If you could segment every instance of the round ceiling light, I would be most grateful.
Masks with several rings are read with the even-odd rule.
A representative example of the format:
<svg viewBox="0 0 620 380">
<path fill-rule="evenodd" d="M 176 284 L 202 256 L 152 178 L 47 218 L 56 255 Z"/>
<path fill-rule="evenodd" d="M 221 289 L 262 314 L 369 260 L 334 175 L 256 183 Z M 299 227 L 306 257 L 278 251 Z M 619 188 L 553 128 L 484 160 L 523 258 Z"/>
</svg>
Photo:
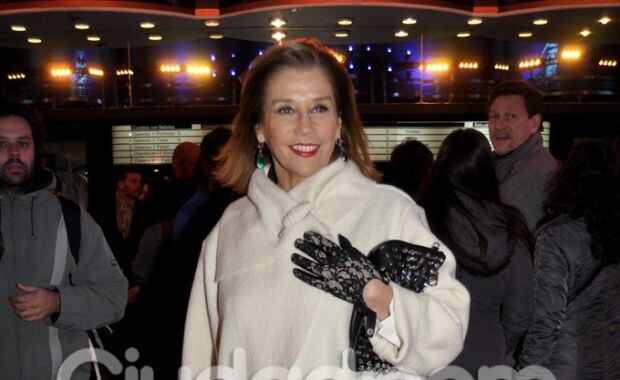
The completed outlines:
<svg viewBox="0 0 620 380">
<path fill-rule="evenodd" d="M 542 18 L 538 18 L 540 19 L 535 19 L 533 22 L 533 24 L 539 26 L 546 25 L 548 23 L 548 19 Z"/>
<path fill-rule="evenodd" d="M 472 18 L 467 21 L 467 23 L 470 25 L 478 25 L 482 24 L 483 20 L 480 18 Z"/>
<path fill-rule="evenodd" d="M 353 19 L 351 18 L 340 18 L 337 20 L 337 24 L 343 26 L 348 26 L 353 24 Z"/>
<path fill-rule="evenodd" d="M 207 20 L 204 22 L 205 26 L 210 27 L 216 27 L 220 26 L 220 21 L 218 20 Z"/>
<path fill-rule="evenodd" d="M 101 38 L 100 37 L 95 35 L 90 35 L 92 36 L 88 36 L 85 38 L 89 41 L 93 42 L 97 42 L 101 40 Z"/>
<path fill-rule="evenodd" d="M 334 37 L 340 38 L 344 38 L 349 37 L 350 33 L 349 31 L 343 30 L 339 30 L 335 32 L 334 33 Z"/>
<path fill-rule="evenodd" d="M 394 35 L 396 37 L 403 38 L 408 36 L 409 35 L 407 31 L 402 30 L 398 30 Z"/>
<path fill-rule="evenodd" d="M 25 26 L 21 25 L 11 25 L 11 27 L 10 27 L 12 31 L 21 32 L 26 31 L 27 29 Z"/>
<path fill-rule="evenodd" d="M 598 22 L 602 24 L 603 25 L 605 25 L 612 21 L 611 20 L 610 18 L 605 16 L 598 20 Z"/>
<path fill-rule="evenodd" d="M 225 36 L 224 35 L 219 33 L 213 33 L 209 35 L 209 38 L 212 39 L 216 40 L 221 39 Z"/>
<path fill-rule="evenodd" d="M 42 43 L 42 39 L 35 37 L 31 37 L 27 39 L 28 42 L 32 44 L 38 44 Z"/>
<path fill-rule="evenodd" d="M 468 32 L 460 32 L 462 33 L 458 33 L 457 36 L 459 38 L 467 38 L 471 36 L 472 35 Z"/>
<path fill-rule="evenodd" d="M 518 34 L 518 37 L 523 38 L 527 38 L 532 37 L 533 34 L 530 32 L 522 32 Z"/>
<path fill-rule="evenodd" d="M 281 17 L 276 17 L 272 19 L 271 19 L 269 23 L 269 24 L 277 29 L 281 28 L 282 27 L 287 23 L 285 19 Z"/>
<path fill-rule="evenodd" d="M 74 28 L 80 30 L 86 30 L 90 29 L 90 25 L 89 25 L 85 23 L 79 22 L 74 24 Z"/>
<path fill-rule="evenodd" d="M 155 24 L 152 22 L 145 21 L 147 22 L 142 22 L 139 24 L 142 29 L 151 29 L 155 27 Z"/>
<path fill-rule="evenodd" d="M 283 32 L 281 31 L 277 31 L 271 34 L 271 38 L 272 38 L 279 42 L 286 37 L 286 34 Z"/>
<path fill-rule="evenodd" d="M 579 34 L 583 37 L 588 37 L 591 33 L 592 32 L 588 29 L 586 29 L 584 28 Z"/>
<path fill-rule="evenodd" d="M 409 17 L 402 20 L 402 24 L 409 25 L 413 25 L 417 23 L 417 20 L 415 18 Z"/>
<path fill-rule="evenodd" d="M 149 35 L 148 38 L 149 40 L 154 41 L 159 41 L 163 39 L 164 38 L 160 35 Z"/>
</svg>

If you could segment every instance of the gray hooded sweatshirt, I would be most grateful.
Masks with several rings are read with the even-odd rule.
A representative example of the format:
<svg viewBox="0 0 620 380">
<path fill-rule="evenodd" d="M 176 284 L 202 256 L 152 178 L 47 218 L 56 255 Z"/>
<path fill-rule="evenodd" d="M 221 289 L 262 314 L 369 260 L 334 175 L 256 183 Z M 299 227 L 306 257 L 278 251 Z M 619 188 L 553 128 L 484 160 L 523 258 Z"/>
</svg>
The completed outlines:
<svg viewBox="0 0 620 380">
<path fill-rule="evenodd" d="M 120 270 L 99 227 L 85 211 L 81 211 L 81 237 L 79 255 L 79 262 L 77 266 L 69 250 L 67 234 L 59 200 L 47 191 L 54 187 L 55 181 L 50 171 L 43 170 L 27 193 L 16 196 L 0 195 L 1 233 L 0 242 L 3 246 L 3 253 L 0 259 L 0 380 L 24 380 L 55 379 L 61 364 L 69 355 L 88 346 L 87 331 L 119 320 L 123 315 L 127 297 L 127 281 Z M 16 287 L 17 283 L 57 289 L 60 297 L 60 312 L 37 322 L 25 322 L 14 312 L 8 298 L 22 292 Z M 70 379 L 88 379 L 89 365 L 84 365 L 74 372 Z"/>
</svg>

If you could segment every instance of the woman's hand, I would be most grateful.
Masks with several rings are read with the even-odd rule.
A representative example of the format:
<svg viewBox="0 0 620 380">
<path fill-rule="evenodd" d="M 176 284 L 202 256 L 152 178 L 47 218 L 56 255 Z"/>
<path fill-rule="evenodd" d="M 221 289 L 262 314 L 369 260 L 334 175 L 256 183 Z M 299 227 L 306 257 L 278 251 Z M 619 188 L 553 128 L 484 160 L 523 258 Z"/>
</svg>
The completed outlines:
<svg viewBox="0 0 620 380">
<path fill-rule="evenodd" d="M 389 306 L 393 297 L 393 292 L 392 287 L 379 280 L 373 279 L 367 283 L 363 290 L 363 299 L 368 308 L 376 314 L 378 320 L 381 321 L 385 319 L 390 315 L 389 310 Z"/>
<path fill-rule="evenodd" d="M 292 254 L 292 261 L 301 268 L 294 268 L 294 275 L 301 280 L 311 285 L 362 308 L 364 302 L 362 294 L 367 283 L 373 279 L 388 282 L 387 277 L 377 270 L 373 264 L 343 236 L 339 236 L 339 245 L 315 232 L 309 231 L 304 234 L 304 240 L 298 239 L 295 243 L 295 247 L 309 256 L 312 260 L 297 254 Z M 380 290 L 378 294 L 383 294 Z"/>
</svg>

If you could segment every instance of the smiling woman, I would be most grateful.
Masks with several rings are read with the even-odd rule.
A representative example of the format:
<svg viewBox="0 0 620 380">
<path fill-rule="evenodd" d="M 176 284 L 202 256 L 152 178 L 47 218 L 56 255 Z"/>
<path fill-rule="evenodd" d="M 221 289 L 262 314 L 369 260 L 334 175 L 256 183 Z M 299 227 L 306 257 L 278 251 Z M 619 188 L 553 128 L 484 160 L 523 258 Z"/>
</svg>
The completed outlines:
<svg viewBox="0 0 620 380">
<path fill-rule="evenodd" d="M 387 362 L 386 368 L 424 376 L 450 362 L 460 352 L 467 324 L 469 299 L 464 287 L 454 279 L 455 259 L 428 229 L 423 211 L 405 194 L 393 188 L 375 183 L 377 172 L 370 160 L 350 78 L 331 50 L 314 40 L 289 42 L 272 48 L 254 62 L 243 83 L 240 108 L 235 118 L 233 135 L 219 157 L 224 162 L 218 176 L 228 186 L 248 195 L 230 205 L 205 241 L 197 268 L 186 320 L 183 365 L 193 378 L 200 375 L 227 377 L 221 371 L 232 367 L 238 377 L 259 373 L 266 378 L 341 377 L 333 372 L 336 367 L 341 375 L 353 370 L 341 367 L 349 345 L 349 325 L 353 309 L 364 310 L 369 321 L 378 327 L 370 339 L 374 352 Z M 418 294 L 391 281 L 365 257 L 373 248 L 397 240 L 403 248 L 416 244 L 429 247 L 435 244 L 446 254 L 445 263 L 438 270 L 438 282 Z M 291 254 L 297 249 L 308 255 Z M 238 368 L 241 359 L 246 368 Z"/>
</svg>

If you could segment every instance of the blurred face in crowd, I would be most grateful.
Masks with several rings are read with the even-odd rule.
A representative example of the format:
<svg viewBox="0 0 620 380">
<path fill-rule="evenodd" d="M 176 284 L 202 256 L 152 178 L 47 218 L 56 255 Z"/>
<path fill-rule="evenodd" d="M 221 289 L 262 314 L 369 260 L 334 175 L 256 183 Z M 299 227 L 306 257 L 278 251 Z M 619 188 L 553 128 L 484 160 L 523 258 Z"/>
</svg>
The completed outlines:
<svg viewBox="0 0 620 380">
<path fill-rule="evenodd" d="M 35 150 L 32 131 L 27 121 L 23 118 L 19 116 L 9 116 L 0 118 L 0 180 L 2 188 L 11 189 L 14 191 L 23 192 L 30 185 L 34 168 Z"/>
<path fill-rule="evenodd" d="M 331 162 L 336 141 L 340 135 L 341 122 L 339 118 L 332 87 L 326 74 L 319 67 L 301 71 L 293 68 L 285 68 L 278 72 L 269 80 L 263 107 L 263 119 L 257 126 L 257 137 L 259 142 L 265 142 L 270 151 L 279 186 L 288 191 L 306 178 L 310 177 Z"/>
<path fill-rule="evenodd" d="M 492 103 L 489 110 L 489 133 L 494 150 L 497 154 L 501 156 L 506 154 L 517 148 L 531 136 L 538 131 L 541 121 L 541 115 L 539 114 L 528 116 L 525 102 L 522 96 L 518 95 L 503 95 L 497 97 Z"/>
<path fill-rule="evenodd" d="M 142 178 L 141 173 L 136 173 L 130 172 L 126 174 L 125 179 L 118 182 L 118 191 L 124 196 L 137 199 L 141 194 L 143 189 Z"/>
</svg>

